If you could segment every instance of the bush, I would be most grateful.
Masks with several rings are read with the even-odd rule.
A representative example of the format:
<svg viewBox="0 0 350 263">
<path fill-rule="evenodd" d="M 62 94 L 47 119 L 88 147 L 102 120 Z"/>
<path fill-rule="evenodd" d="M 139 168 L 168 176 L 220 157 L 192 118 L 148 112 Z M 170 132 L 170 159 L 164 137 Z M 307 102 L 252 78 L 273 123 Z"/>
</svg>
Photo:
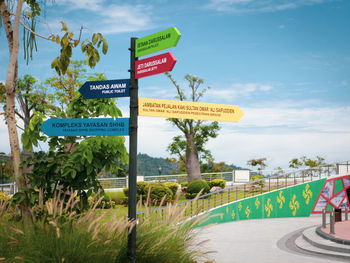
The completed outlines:
<svg viewBox="0 0 350 263">
<path fill-rule="evenodd" d="M 179 184 L 174 182 L 164 182 L 166 183 L 162 183 L 166 186 L 171 190 L 173 195 L 172 196 L 173 200 L 176 197 L 177 191 L 179 187 Z"/>
<path fill-rule="evenodd" d="M 116 205 L 123 205 L 127 204 L 127 198 L 124 193 L 125 192 L 117 191 L 107 191 L 105 192 L 112 201 L 114 201 Z"/>
<path fill-rule="evenodd" d="M 223 189 L 225 188 L 226 182 L 224 179 L 214 179 L 212 180 L 208 183 L 211 190 L 212 187 L 219 187 Z"/>
<path fill-rule="evenodd" d="M 11 197 L 7 194 L 2 192 L 0 192 L 0 201 L 3 200 L 9 200 L 10 198 Z"/>
<path fill-rule="evenodd" d="M 142 196 L 142 200 L 146 200 L 147 198 L 148 191 L 150 186 L 150 183 L 145 181 L 139 181 L 141 182 L 137 182 L 136 189 L 137 200 L 141 200 L 140 199 Z M 129 193 L 129 188 L 127 187 L 123 189 L 123 191 L 125 196 L 128 197 Z"/>
<path fill-rule="evenodd" d="M 191 199 L 195 198 L 198 193 L 202 190 L 201 196 L 202 195 L 209 193 L 210 189 L 208 183 L 204 180 L 195 180 L 188 184 L 187 189 L 186 197 L 187 199 Z"/>
<path fill-rule="evenodd" d="M 168 187 L 163 184 L 159 183 L 151 183 L 150 186 L 150 200 L 149 200 L 152 205 L 159 205 L 164 196 L 166 195 L 164 202 L 162 205 L 164 205 L 172 200 L 172 192 Z"/>
<path fill-rule="evenodd" d="M 141 182 L 137 182 L 137 195 L 139 200 L 139 196 L 142 196 L 142 199 L 146 199 L 147 198 L 148 190 L 149 192 L 150 183 L 145 181 L 139 181 Z"/>
<path fill-rule="evenodd" d="M 123 192 L 126 197 L 128 197 L 129 192 L 129 188 L 127 187 L 123 189 Z"/>
<path fill-rule="evenodd" d="M 256 181 L 258 182 L 253 182 L 252 184 L 260 187 L 264 187 L 265 185 L 265 181 L 260 179 L 263 179 L 263 176 L 261 175 L 253 175 L 255 176 L 251 176 L 250 180 L 252 181 Z M 257 181 L 260 180 L 262 181 Z"/>
<path fill-rule="evenodd" d="M 182 188 L 183 187 L 187 187 L 189 183 L 186 181 L 182 181 L 184 182 L 180 182 Z"/>
</svg>

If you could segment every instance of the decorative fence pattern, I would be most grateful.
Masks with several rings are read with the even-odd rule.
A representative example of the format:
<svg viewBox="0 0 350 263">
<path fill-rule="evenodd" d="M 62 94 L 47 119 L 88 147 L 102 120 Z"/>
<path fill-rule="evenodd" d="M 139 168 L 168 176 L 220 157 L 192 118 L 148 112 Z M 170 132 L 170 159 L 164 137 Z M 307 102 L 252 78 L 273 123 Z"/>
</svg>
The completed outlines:
<svg viewBox="0 0 350 263">
<path fill-rule="evenodd" d="M 239 220 L 284 217 L 296 217 L 309 216 L 326 179 L 325 178 L 314 181 L 282 189 L 277 190 L 254 197 L 251 197 L 228 204 L 211 210 L 210 213 L 210 217 L 203 225 L 214 223 L 219 223 Z"/>
<path fill-rule="evenodd" d="M 268 198 L 264 199 L 259 198 L 266 195 L 266 193 L 276 194 L 276 190 L 283 189 L 291 186 L 302 185 L 309 182 L 309 186 L 316 184 L 316 185 L 321 184 L 320 188 L 316 194 L 313 195 L 307 190 L 314 191 L 309 189 L 304 189 L 308 196 L 310 204 L 310 197 L 314 201 L 315 195 L 317 196 L 326 178 L 335 173 L 334 169 L 321 170 L 319 168 L 311 170 L 302 170 L 278 176 L 271 177 L 239 185 L 230 186 L 218 191 L 201 196 L 197 199 L 190 200 L 177 204 L 178 207 L 184 206 L 185 214 L 190 217 L 209 211 L 216 211 L 215 208 L 220 207 L 233 202 L 237 203 L 238 207 L 238 212 L 228 208 L 225 214 L 229 214 L 228 211 L 231 211 L 231 220 L 232 218 L 232 210 L 237 217 L 236 218 L 244 219 L 244 214 L 240 214 L 243 208 L 247 218 L 254 218 L 254 212 L 251 216 L 253 206 L 252 202 L 253 198 L 257 204 L 260 202 L 265 210 L 265 204 L 268 209 L 264 215 L 269 212 L 270 217 L 276 214 L 276 210 L 273 210 L 276 206 L 275 202 L 271 202 L 277 198 L 270 197 L 270 201 L 268 202 Z M 163 217 L 165 209 L 165 207 L 148 210 L 147 213 L 153 213 L 158 216 Z M 299 208 L 297 208 L 295 213 L 299 216 L 300 201 L 295 197 L 294 201 L 290 200 L 292 205 Z M 279 197 L 281 203 L 289 201 L 289 195 L 283 194 L 284 189 Z M 227 216 L 220 219 L 216 218 L 214 222 L 220 222 L 233 221 L 228 219 Z M 137 214 L 140 219 L 142 216 L 146 211 L 139 211 Z M 216 214 L 222 214 L 223 210 L 219 212 L 210 212 Z M 245 206 L 244 205 L 247 199 L 250 203 Z M 244 203 L 236 202 L 242 200 L 244 199 Z M 293 191 L 298 188 L 293 187 Z M 276 216 L 280 218 L 280 213 Z M 312 210 L 313 205 L 310 205 Z M 279 195 L 280 191 L 277 194 Z"/>
</svg>

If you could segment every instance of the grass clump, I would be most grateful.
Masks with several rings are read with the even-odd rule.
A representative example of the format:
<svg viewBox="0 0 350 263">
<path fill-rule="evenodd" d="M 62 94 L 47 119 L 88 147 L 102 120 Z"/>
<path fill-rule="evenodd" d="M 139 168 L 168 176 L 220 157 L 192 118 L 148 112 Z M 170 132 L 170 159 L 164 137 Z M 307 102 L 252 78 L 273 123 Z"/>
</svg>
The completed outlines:
<svg viewBox="0 0 350 263">
<path fill-rule="evenodd" d="M 83 213 L 77 215 L 75 207 L 81 202 L 74 198 L 74 193 L 56 193 L 53 198 L 45 202 L 39 200 L 38 204 L 31 208 L 32 224 L 24 226 L 22 220 L 16 220 L 20 213 L 18 207 L 9 205 L 9 200 L 0 201 L 0 260 L 6 262 L 30 262 L 41 263 L 52 262 L 77 263 L 82 262 L 86 263 L 111 262 L 128 262 L 127 251 L 128 232 L 135 226 L 135 222 L 128 221 L 126 217 L 118 217 L 118 211 L 111 209 L 96 209 L 105 196 L 94 195 L 100 198 L 94 202 L 94 207 Z M 153 262 L 174 262 L 193 263 L 200 255 L 204 255 L 194 243 L 194 236 L 193 227 L 199 220 L 186 221 L 184 215 L 184 208 L 168 205 L 160 218 L 157 213 L 151 213 L 149 207 L 138 221 L 137 228 L 137 262 Z"/>
</svg>

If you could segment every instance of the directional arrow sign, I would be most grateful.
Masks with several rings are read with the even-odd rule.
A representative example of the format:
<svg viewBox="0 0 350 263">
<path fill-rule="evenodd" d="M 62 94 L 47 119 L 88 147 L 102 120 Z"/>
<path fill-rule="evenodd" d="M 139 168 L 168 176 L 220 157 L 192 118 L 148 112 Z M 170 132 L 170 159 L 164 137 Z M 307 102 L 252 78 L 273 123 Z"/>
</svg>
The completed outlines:
<svg viewBox="0 0 350 263">
<path fill-rule="evenodd" d="M 176 58 L 169 52 L 163 54 L 144 59 L 136 61 L 135 62 L 135 78 L 137 79 L 162 73 L 172 71 L 173 68 L 176 62 Z"/>
<path fill-rule="evenodd" d="M 147 36 L 136 40 L 136 57 L 140 57 L 149 54 L 166 49 L 172 47 L 176 46 L 181 36 L 180 32 L 178 31 L 176 27 L 173 27 L 166 30 Z"/>
<path fill-rule="evenodd" d="M 77 119 L 71 118 L 73 119 L 49 119 L 42 124 L 40 128 L 43 132 L 49 136 L 129 136 L 129 118 L 90 118 L 75 118 Z"/>
<path fill-rule="evenodd" d="M 139 98 L 139 116 L 149 116 L 158 117 L 175 118 L 188 119 L 203 120 L 222 121 L 233 122 L 237 122 L 241 119 L 244 114 L 238 106 L 234 105 L 217 104 L 209 103 L 204 103 L 183 101 L 167 100 L 153 99 Z"/>
<path fill-rule="evenodd" d="M 121 79 L 120 80 L 116 80 L 94 81 L 88 81 L 84 83 L 84 84 L 79 90 L 83 97 L 87 99 L 102 98 L 126 97 L 129 97 L 130 91 L 130 80 L 128 79 Z"/>
</svg>

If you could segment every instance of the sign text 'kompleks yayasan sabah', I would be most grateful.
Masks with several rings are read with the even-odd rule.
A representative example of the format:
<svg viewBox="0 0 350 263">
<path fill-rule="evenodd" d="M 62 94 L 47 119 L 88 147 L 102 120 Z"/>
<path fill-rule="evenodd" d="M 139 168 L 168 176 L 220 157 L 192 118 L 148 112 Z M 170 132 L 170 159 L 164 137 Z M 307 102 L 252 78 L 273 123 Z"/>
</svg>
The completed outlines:
<svg viewBox="0 0 350 263">
<path fill-rule="evenodd" d="M 42 124 L 40 128 L 46 135 L 51 136 L 129 136 L 129 118 L 88 118 L 72 118 L 70 119 L 49 119 Z"/>
<path fill-rule="evenodd" d="M 180 32 L 178 31 L 176 27 L 172 27 L 172 28 L 167 29 L 157 33 L 141 38 L 136 40 L 135 45 L 136 43 L 135 57 L 139 57 L 159 51 L 172 47 L 176 46 L 181 36 Z"/>
<path fill-rule="evenodd" d="M 130 91 L 130 79 L 121 79 L 117 80 L 113 80 L 93 81 L 89 81 L 85 82 L 81 88 L 80 87 L 79 91 L 85 99 L 103 98 L 126 97 L 129 97 Z"/>
<path fill-rule="evenodd" d="M 176 58 L 169 52 L 163 54 L 144 59 L 136 61 L 135 64 L 135 78 L 137 79 L 145 77 L 163 73 L 172 71 L 176 62 Z"/>
<path fill-rule="evenodd" d="M 209 103 L 190 102 L 186 101 L 164 100 L 157 99 L 139 98 L 139 115 L 142 116 L 163 117 L 170 118 L 193 119 L 204 120 L 221 121 L 234 122 L 238 122 L 244 114 L 238 106 L 234 105 L 217 104 Z"/>
</svg>

